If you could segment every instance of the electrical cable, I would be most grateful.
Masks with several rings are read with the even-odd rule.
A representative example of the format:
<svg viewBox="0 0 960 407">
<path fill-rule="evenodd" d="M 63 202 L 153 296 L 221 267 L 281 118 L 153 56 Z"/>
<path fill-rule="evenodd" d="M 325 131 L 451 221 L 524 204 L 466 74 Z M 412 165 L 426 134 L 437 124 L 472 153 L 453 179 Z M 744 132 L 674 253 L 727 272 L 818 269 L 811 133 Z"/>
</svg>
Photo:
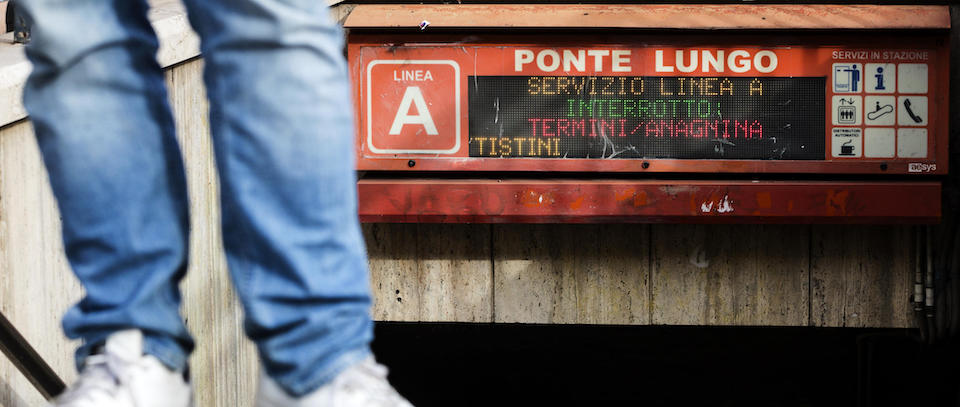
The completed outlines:
<svg viewBox="0 0 960 407">
<path fill-rule="evenodd" d="M 928 343 L 931 344 L 935 343 L 937 339 L 937 330 L 935 302 L 934 279 L 933 249 L 931 244 L 932 238 L 932 230 L 929 226 L 924 228 L 925 264 L 924 297 L 924 305 L 927 328 L 929 329 L 928 336 Z"/>
<path fill-rule="evenodd" d="M 934 286 L 937 287 L 937 294 L 933 302 L 934 306 L 933 313 L 935 316 L 934 322 L 936 327 L 935 336 L 935 341 L 939 342 L 942 338 L 946 337 L 948 328 L 946 315 L 949 311 L 946 306 L 946 304 L 949 298 L 944 291 L 949 265 L 953 257 L 949 250 L 952 243 L 950 222 L 945 227 L 940 229 L 936 240 L 938 244 L 935 251 L 936 253 L 933 260 Z"/>
<path fill-rule="evenodd" d="M 914 305 L 914 319 L 919 335 L 919 341 L 927 344 L 929 336 L 927 332 L 926 321 L 924 317 L 924 303 L 923 272 L 925 260 L 923 254 L 923 226 L 915 226 L 913 231 L 915 244 L 914 259 L 914 293 L 912 297 Z"/>
</svg>

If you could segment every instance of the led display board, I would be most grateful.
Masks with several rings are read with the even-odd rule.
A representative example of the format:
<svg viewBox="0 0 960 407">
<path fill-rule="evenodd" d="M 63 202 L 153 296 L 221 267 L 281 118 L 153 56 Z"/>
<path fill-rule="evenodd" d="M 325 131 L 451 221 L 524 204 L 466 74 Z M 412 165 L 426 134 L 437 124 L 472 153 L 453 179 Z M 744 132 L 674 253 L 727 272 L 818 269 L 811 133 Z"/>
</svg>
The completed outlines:
<svg viewBox="0 0 960 407">
<path fill-rule="evenodd" d="M 479 76 L 468 78 L 468 120 L 469 157 L 499 157 L 606 158 L 629 159 L 650 158 L 717 159 L 821 160 L 825 159 L 824 126 L 824 78 L 635 76 Z"/>
</svg>

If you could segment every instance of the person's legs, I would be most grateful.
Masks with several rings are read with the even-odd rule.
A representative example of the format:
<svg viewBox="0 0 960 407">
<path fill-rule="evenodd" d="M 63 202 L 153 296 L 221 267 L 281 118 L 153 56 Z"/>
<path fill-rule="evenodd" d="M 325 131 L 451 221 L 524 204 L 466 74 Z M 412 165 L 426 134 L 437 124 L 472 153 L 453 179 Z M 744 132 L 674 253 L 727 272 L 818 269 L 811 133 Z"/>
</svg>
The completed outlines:
<svg viewBox="0 0 960 407">
<path fill-rule="evenodd" d="M 62 215 L 63 239 L 68 260 L 85 289 L 85 297 L 65 314 L 63 324 L 67 337 L 84 339 L 77 353 L 78 365 L 113 333 L 125 329 L 140 329 L 144 334 L 144 350 L 175 370 L 183 368 L 193 343 L 178 313 L 180 298 L 177 284 L 185 271 L 188 224 L 185 178 L 161 71 L 155 59 L 157 40 L 146 16 L 147 6 L 145 0 L 26 0 L 17 4 L 33 21 L 33 39 L 26 52 L 34 68 L 26 86 L 24 98 Z"/>
<path fill-rule="evenodd" d="M 220 177 L 223 232 L 231 272 L 246 313 L 245 331 L 257 344 L 266 373 L 290 394 L 303 395 L 331 381 L 338 373 L 368 357 L 372 337 L 371 302 L 364 245 L 357 217 L 351 104 L 340 30 L 330 19 L 327 2 L 314 0 L 187 0 L 190 21 L 201 36 L 206 67 L 204 76 L 211 105 L 210 119 Z"/>
</svg>

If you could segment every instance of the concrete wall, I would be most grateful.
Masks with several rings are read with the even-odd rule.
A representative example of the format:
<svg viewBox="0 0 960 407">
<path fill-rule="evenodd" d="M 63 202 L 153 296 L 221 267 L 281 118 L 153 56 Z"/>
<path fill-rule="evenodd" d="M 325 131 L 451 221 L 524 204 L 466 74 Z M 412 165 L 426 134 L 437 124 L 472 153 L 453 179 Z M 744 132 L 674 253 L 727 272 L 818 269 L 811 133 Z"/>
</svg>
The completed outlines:
<svg viewBox="0 0 960 407">
<path fill-rule="evenodd" d="M 377 320 L 549 323 L 637 324 L 774 325 L 852 327 L 904 327 L 911 326 L 909 297 L 914 245 L 910 227 L 890 226 L 729 225 L 489 225 L 365 224 L 376 305 L 373 312 Z M 195 59 L 169 67 L 166 75 L 189 180 L 192 220 L 190 273 L 183 285 L 185 300 L 184 318 L 200 344 L 191 361 L 199 406 L 247 406 L 252 402 L 257 364 L 252 346 L 242 335 L 240 310 L 229 286 L 218 224 L 217 188 L 201 80 L 202 61 Z M 65 262 L 59 231 L 59 219 L 29 122 L 21 120 L 0 128 L 0 309 L 68 382 L 75 377 L 71 356 L 74 344 L 63 338 L 58 317 L 83 294 Z M 42 406 L 42 398 L 12 366 L 0 357 L 0 407 Z"/>
<path fill-rule="evenodd" d="M 365 225 L 374 289 L 377 299 L 374 315 L 381 320 L 617 324 L 768 325 L 852 327 L 906 327 L 911 325 L 910 304 L 912 258 L 911 227 L 898 226 L 714 225 L 487 225 L 375 224 Z"/>
</svg>

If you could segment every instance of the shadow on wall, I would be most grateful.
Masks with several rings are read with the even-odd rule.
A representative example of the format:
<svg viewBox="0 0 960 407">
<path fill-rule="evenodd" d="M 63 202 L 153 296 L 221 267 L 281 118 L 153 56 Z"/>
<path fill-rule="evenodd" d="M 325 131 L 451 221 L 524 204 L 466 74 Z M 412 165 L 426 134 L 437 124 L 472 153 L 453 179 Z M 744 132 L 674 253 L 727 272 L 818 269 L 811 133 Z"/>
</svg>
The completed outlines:
<svg viewBox="0 0 960 407">
<path fill-rule="evenodd" d="M 390 368 L 390 381 L 417 406 L 582 405 L 704 406 L 829 407 L 907 405 L 958 406 L 960 372 L 955 367 L 960 361 L 960 344 L 928 348 L 917 343 L 915 330 L 860 328 L 647 326 L 499 324 L 397 323 L 377 323 L 374 347 L 378 359 Z"/>
</svg>

